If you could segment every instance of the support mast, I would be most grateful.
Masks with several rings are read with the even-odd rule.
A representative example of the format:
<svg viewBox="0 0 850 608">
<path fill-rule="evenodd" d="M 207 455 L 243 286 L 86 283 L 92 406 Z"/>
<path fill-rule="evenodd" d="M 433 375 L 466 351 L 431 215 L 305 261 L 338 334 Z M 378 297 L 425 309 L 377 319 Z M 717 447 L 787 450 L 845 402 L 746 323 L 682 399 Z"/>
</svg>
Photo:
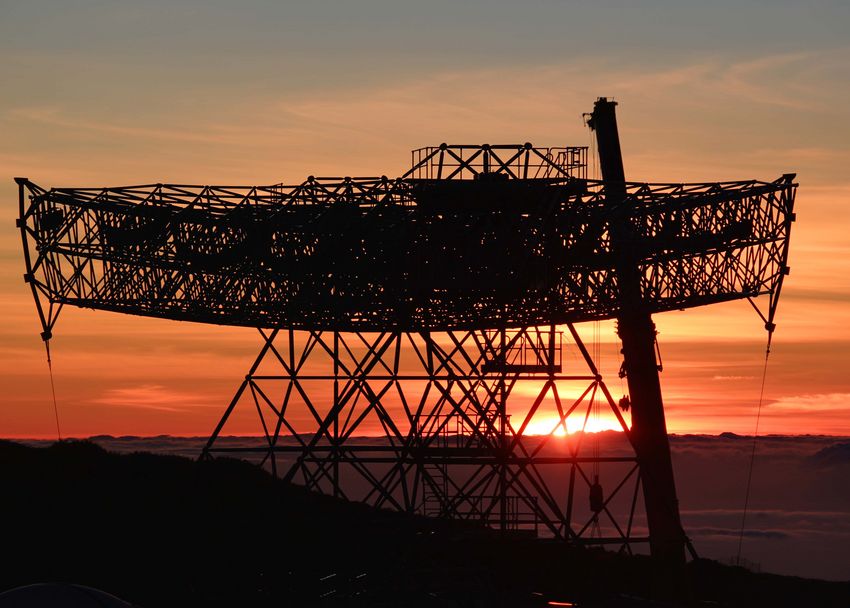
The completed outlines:
<svg viewBox="0 0 850 608">
<path fill-rule="evenodd" d="M 602 176 L 605 183 L 605 199 L 612 209 L 611 233 L 612 247 L 617 257 L 616 273 L 620 284 L 621 310 L 617 318 L 619 336 L 623 346 L 624 366 L 631 400 L 632 418 L 631 438 L 641 471 L 652 556 L 672 565 L 684 563 L 685 538 L 680 519 L 655 350 L 656 330 L 647 306 L 642 297 L 639 268 L 625 206 L 626 190 L 624 170 L 615 113 L 616 102 L 601 98 L 596 101 L 588 124 L 596 134 Z"/>
</svg>

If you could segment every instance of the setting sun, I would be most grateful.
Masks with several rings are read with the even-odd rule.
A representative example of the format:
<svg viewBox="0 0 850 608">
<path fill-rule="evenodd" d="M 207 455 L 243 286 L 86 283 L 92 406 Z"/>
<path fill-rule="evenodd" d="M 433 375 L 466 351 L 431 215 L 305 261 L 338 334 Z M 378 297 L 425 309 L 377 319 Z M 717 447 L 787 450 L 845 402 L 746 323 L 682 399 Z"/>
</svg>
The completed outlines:
<svg viewBox="0 0 850 608">
<path fill-rule="evenodd" d="M 590 433 L 594 433 L 606 431 L 613 431 L 622 432 L 622 428 L 619 422 L 612 416 L 589 417 L 585 423 L 584 417 L 572 416 L 566 420 L 566 424 L 562 423 L 558 416 L 539 417 L 529 421 L 524 431 L 523 435 L 547 435 L 551 434 L 557 437 L 561 437 L 583 431 Z"/>
</svg>

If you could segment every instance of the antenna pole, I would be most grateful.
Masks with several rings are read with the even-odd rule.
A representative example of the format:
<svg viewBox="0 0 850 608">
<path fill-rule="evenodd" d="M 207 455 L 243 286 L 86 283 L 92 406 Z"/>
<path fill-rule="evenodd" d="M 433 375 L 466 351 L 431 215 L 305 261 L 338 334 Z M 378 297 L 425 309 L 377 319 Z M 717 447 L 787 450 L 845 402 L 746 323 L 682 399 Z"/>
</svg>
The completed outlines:
<svg viewBox="0 0 850 608">
<path fill-rule="evenodd" d="M 617 274 L 620 290 L 620 311 L 617 317 L 618 333 L 623 345 L 624 366 L 632 405 L 632 420 L 631 439 L 640 465 L 649 530 L 651 555 L 673 570 L 684 564 L 686 540 L 680 519 L 655 350 L 656 329 L 642 296 L 640 284 L 640 268 L 636 256 L 626 204 L 626 185 L 615 112 L 616 102 L 599 97 L 587 125 L 595 131 L 606 200 L 612 211 L 611 232 L 612 249 L 617 257 Z"/>
</svg>

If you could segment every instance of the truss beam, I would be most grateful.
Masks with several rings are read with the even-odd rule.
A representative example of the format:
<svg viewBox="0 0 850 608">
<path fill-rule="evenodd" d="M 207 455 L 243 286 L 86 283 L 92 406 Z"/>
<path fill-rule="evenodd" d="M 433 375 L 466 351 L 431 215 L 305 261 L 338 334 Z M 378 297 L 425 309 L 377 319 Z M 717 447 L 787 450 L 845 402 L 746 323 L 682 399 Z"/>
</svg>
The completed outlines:
<svg viewBox="0 0 850 608">
<path fill-rule="evenodd" d="M 619 225 L 628 225 L 640 296 L 652 313 L 767 295 L 763 315 L 771 324 L 783 278 L 787 271 L 787 247 L 796 185 L 791 174 L 772 182 L 745 181 L 702 184 L 658 184 L 620 183 L 615 193 L 613 184 L 582 179 L 570 166 L 549 165 L 547 177 L 523 178 L 512 157 L 493 147 L 478 155 L 456 152 L 434 148 L 421 163 L 443 163 L 452 179 L 386 178 L 347 179 L 337 182 L 312 178 L 297 186 L 235 187 L 152 185 L 102 189 L 64 188 L 46 190 L 20 177 L 20 227 L 27 258 L 27 274 L 49 333 L 63 304 L 139 315 L 231 325 L 341 331 L 434 331 L 533 326 L 616 318 L 622 313 L 623 295 L 611 236 Z M 481 158 L 490 158 L 490 172 L 484 173 Z"/>
</svg>

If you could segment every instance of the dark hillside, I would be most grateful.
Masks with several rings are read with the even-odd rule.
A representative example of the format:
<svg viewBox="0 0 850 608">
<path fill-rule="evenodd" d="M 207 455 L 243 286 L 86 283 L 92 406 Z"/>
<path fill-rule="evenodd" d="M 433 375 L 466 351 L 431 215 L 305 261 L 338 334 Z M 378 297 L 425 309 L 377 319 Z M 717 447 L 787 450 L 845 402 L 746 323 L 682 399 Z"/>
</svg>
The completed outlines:
<svg viewBox="0 0 850 608">
<path fill-rule="evenodd" d="M 504 538 L 489 530 L 377 510 L 310 493 L 278 481 L 251 464 L 227 459 L 198 463 L 185 458 L 144 453 L 117 455 L 88 442 L 66 442 L 39 449 L 0 441 L 1 512 L 3 529 L 4 566 L 0 571 L 0 591 L 35 582 L 62 581 L 97 587 L 142 606 L 509 606 L 545 606 L 549 601 L 575 602 L 580 606 L 650 606 L 643 598 L 650 596 L 648 560 L 536 541 Z M 697 597 L 727 606 L 850 606 L 850 585 L 751 573 L 702 560 L 688 567 Z"/>
</svg>

